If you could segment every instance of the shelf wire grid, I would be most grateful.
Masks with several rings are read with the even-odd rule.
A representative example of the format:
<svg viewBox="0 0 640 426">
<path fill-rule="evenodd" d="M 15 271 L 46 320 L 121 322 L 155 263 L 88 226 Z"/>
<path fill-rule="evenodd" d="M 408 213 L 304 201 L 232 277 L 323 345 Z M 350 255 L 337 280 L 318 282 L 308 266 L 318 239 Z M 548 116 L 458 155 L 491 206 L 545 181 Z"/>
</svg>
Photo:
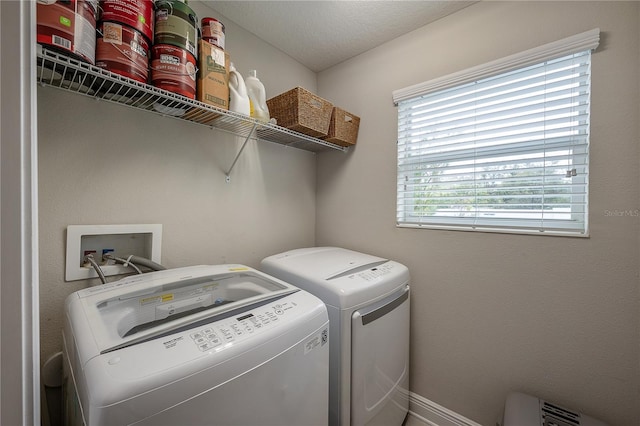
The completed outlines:
<svg viewBox="0 0 640 426">
<path fill-rule="evenodd" d="M 269 123 L 261 123 L 245 115 L 222 109 L 158 88 L 119 75 L 48 49 L 38 44 L 37 57 L 37 80 L 40 84 L 119 104 L 165 116 L 183 120 L 221 130 L 243 138 L 258 139 L 315 152 L 330 150 L 348 151 L 348 147 L 344 147 Z"/>
</svg>

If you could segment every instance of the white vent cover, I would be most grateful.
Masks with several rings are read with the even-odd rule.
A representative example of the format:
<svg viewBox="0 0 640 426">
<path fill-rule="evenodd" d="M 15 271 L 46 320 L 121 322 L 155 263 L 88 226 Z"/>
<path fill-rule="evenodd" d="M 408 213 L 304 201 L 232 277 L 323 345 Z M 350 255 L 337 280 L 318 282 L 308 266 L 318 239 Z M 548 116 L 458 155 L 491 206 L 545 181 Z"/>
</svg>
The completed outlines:
<svg viewBox="0 0 640 426">
<path fill-rule="evenodd" d="M 505 406 L 503 422 L 503 426 L 607 426 L 606 424 L 581 413 L 575 412 L 532 396 L 517 392 L 513 392 L 508 395 Z"/>
</svg>

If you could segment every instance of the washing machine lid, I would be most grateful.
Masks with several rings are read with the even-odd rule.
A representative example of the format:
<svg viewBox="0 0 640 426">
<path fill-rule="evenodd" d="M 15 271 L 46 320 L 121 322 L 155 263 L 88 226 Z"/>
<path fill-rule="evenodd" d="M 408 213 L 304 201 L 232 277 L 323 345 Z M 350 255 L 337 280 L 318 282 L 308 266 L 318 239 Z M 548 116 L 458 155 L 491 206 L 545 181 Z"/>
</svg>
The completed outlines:
<svg viewBox="0 0 640 426">
<path fill-rule="evenodd" d="M 409 281 L 409 272 L 405 266 L 397 262 L 383 258 L 338 247 L 314 247 L 292 250 L 265 258 L 261 263 L 261 270 L 290 283 L 317 296 L 327 304 L 342 308 L 353 307 L 388 294 Z"/>
<path fill-rule="evenodd" d="M 78 291 L 68 296 L 66 304 L 66 311 L 72 326 L 82 364 L 97 355 L 140 343 L 203 323 L 233 315 L 240 311 L 295 292 L 300 289 L 244 265 L 217 265 L 179 268 L 134 276 L 111 283 Z"/>
</svg>

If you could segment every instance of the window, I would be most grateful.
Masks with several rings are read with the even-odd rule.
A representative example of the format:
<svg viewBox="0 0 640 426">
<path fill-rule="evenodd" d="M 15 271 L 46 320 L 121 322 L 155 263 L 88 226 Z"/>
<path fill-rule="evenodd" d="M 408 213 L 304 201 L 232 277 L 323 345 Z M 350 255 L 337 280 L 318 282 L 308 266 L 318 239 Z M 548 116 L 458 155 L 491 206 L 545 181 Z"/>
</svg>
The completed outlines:
<svg viewBox="0 0 640 426">
<path fill-rule="evenodd" d="M 394 100 L 398 106 L 398 143 L 397 220 L 399 226 L 583 236 L 588 235 L 588 195 L 591 50 L 598 45 L 599 29 L 443 78 L 394 92 Z"/>
</svg>

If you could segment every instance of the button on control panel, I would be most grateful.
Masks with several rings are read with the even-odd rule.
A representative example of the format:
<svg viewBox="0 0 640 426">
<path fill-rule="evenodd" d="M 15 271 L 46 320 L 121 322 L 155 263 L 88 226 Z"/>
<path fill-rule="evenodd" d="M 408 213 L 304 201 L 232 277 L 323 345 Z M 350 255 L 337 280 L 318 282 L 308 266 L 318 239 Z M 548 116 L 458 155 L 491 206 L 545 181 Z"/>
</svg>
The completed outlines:
<svg viewBox="0 0 640 426">
<path fill-rule="evenodd" d="M 189 335 L 199 350 L 204 352 L 213 349 L 219 348 L 226 343 L 239 341 L 265 329 L 276 326 L 280 322 L 282 317 L 298 306 L 293 303 L 285 301 L 257 308 L 238 317 L 230 318 L 210 324 L 203 328 L 191 331 Z"/>
</svg>

